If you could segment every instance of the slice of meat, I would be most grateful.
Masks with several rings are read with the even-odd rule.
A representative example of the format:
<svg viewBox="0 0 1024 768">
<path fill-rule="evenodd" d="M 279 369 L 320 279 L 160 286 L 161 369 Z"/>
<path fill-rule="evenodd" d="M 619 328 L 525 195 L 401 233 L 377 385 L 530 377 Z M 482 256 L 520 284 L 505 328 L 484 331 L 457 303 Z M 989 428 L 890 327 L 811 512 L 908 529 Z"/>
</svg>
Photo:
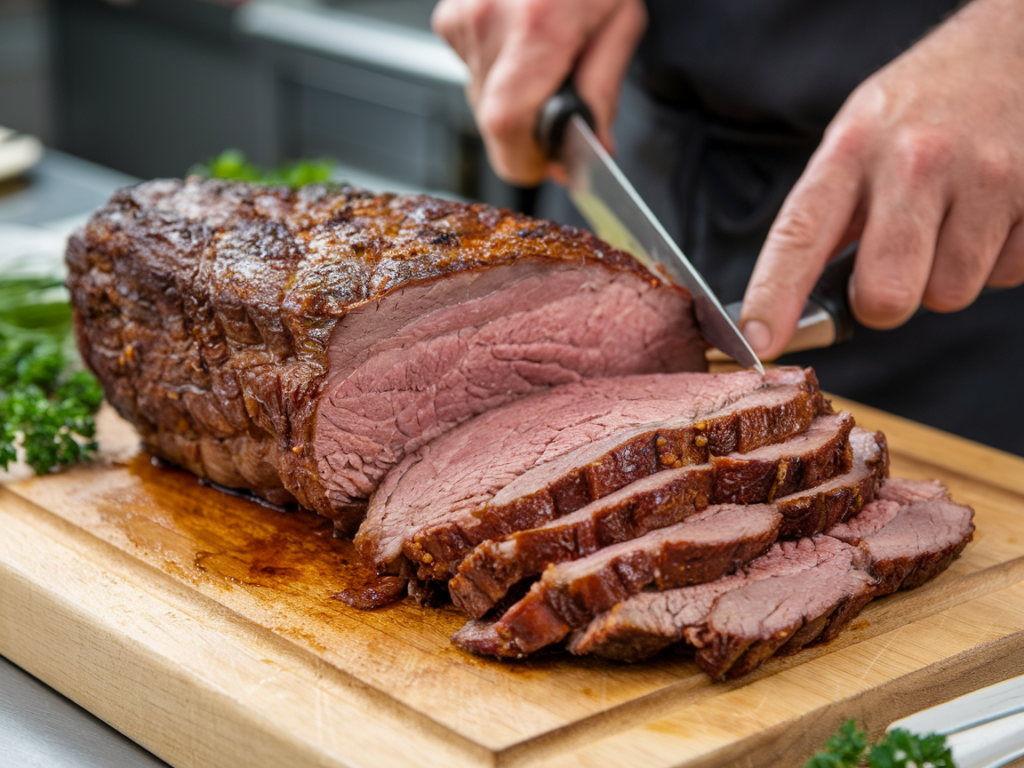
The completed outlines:
<svg viewBox="0 0 1024 768">
<path fill-rule="evenodd" d="M 705 463 L 709 456 L 754 449 L 804 431 L 816 416 L 829 411 L 811 370 L 784 368 L 769 371 L 763 380 L 747 371 L 733 374 L 682 374 L 587 381 L 555 388 L 488 412 L 451 431 L 406 458 L 384 481 L 356 538 L 361 554 L 383 571 L 401 573 L 414 563 L 420 579 L 450 579 L 464 556 L 478 543 L 549 522 L 663 467 Z"/>
<path fill-rule="evenodd" d="M 872 598 L 874 581 L 866 555 L 858 548 L 827 536 L 819 536 L 780 544 L 776 554 L 751 564 L 749 581 L 741 587 L 722 594 L 702 622 L 687 628 L 684 633 L 688 642 L 696 648 L 695 659 L 700 667 L 714 679 L 736 678 L 753 670 L 810 625 L 817 631 L 814 638 L 800 638 L 805 644 L 815 639 L 832 617 L 839 618 L 839 627 L 844 625 Z M 815 558 L 800 558 L 800 568 L 784 568 L 776 575 L 777 562 L 792 553 L 806 554 L 806 550 L 813 550 Z"/>
<path fill-rule="evenodd" d="M 753 561 L 740 572 L 713 582 L 660 592 L 645 592 L 618 605 L 592 622 L 572 639 L 568 649 L 575 654 L 587 653 L 622 661 L 639 661 L 671 645 L 684 641 L 688 633 L 704 631 L 721 599 L 729 593 L 739 593 L 733 604 L 741 606 L 740 619 L 747 617 L 753 625 L 761 622 L 766 613 L 777 623 L 764 638 L 754 641 L 761 644 L 749 658 L 761 658 L 768 646 L 779 647 L 787 640 L 786 631 L 792 632 L 794 599 L 817 605 L 831 598 L 836 602 L 869 589 L 872 579 L 864 566 L 866 558 L 857 548 L 826 536 L 815 536 L 792 542 L 778 542 L 763 556 Z M 750 646 L 729 648 L 729 655 L 737 659 Z M 752 600 L 765 600 L 764 605 L 754 608 L 750 606 Z M 766 586 L 754 588 L 755 582 L 769 581 Z M 748 627 L 741 645 L 751 634 Z"/>
<path fill-rule="evenodd" d="M 501 540 L 486 541 L 477 546 L 461 563 L 457 574 L 447 585 L 453 602 L 473 618 L 480 618 L 506 595 L 510 587 L 524 578 L 540 573 L 549 565 L 579 559 L 610 545 L 642 536 L 650 531 L 677 523 L 707 507 L 712 493 L 713 473 L 711 465 L 705 464 L 654 473 L 543 526 L 513 533 Z"/>
<path fill-rule="evenodd" d="M 662 589 L 716 580 L 765 552 L 777 536 L 780 517 L 770 505 L 721 505 L 712 507 L 680 524 L 657 530 L 636 539 L 611 546 L 579 560 L 550 566 L 525 596 L 494 622 L 470 622 L 470 629 L 457 632 L 452 639 L 459 646 L 476 653 L 518 658 L 563 639 L 574 628 L 584 626 L 595 616 L 650 585 Z"/>
<path fill-rule="evenodd" d="M 951 502 L 945 488 L 936 482 L 893 479 L 884 484 L 879 493 L 880 499 L 868 505 L 858 517 L 829 531 L 829 535 L 864 546 L 870 555 L 878 582 L 875 595 L 885 595 L 903 589 L 911 589 L 941 573 L 960 553 L 974 535 L 973 510 L 969 507 Z"/>
<path fill-rule="evenodd" d="M 460 564 L 456 575 L 448 585 L 453 601 L 475 619 L 481 617 L 520 579 L 540 573 L 546 565 L 580 558 L 611 544 L 632 539 L 654 529 L 675 523 L 708 505 L 710 499 L 732 499 L 740 503 L 768 502 L 776 493 L 819 483 L 850 466 L 852 450 L 848 442 L 854 419 L 848 413 L 816 417 L 808 430 L 784 441 L 743 454 L 734 452 L 723 457 L 711 457 L 711 477 L 703 464 L 693 468 L 663 471 L 635 482 L 568 515 L 540 527 L 512 533 L 502 539 L 486 541 L 478 545 Z"/>
<path fill-rule="evenodd" d="M 974 529 L 971 508 L 951 502 L 941 484 L 889 479 L 878 493 L 883 497 L 867 505 L 857 517 L 826 534 L 778 544 L 736 574 L 708 584 L 662 592 L 646 592 L 626 600 L 600 616 L 572 638 L 570 651 L 634 662 L 682 641 L 692 646 L 698 664 L 716 679 L 736 677 L 755 668 L 773 653 L 793 653 L 809 645 L 830 641 L 872 598 L 918 586 L 944 570 L 970 540 Z"/>
<path fill-rule="evenodd" d="M 277 504 L 298 502 L 334 519 L 345 530 L 362 518 L 369 495 L 389 468 L 431 438 L 476 414 L 535 391 L 589 377 L 704 369 L 703 351 L 688 294 L 655 279 L 634 260 L 583 231 L 489 207 L 408 195 L 379 195 L 335 185 L 309 185 L 297 190 L 193 177 L 186 180 L 154 180 L 120 191 L 69 240 L 66 259 L 79 349 L 116 409 L 136 426 L 148 451 L 227 487 L 246 488 Z"/>
<path fill-rule="evenodd" d="M 856 514 L 875 497 L 877 489 L 887 477 L 889 468 L 887 445 L 883 434 L 856 427 L 851 431 L 849 440 L 852 453 L 852 465 L 849 471 L 811 488 L 776 500 L 776 507 L 783 516 L 780 538 L 798 538 L 823 532 Z"/>
<path fill-rule="evenodd" d="M 741 572 L 707 583 L 663 591 L 645 591 L 616 605 L 610 610 L 598 616 L 585 627 L 573 633 L 566 648 L 575 655 L 589 654 L 612 660 L 627 662 L 640 662 L 670 646 L 683 642 L 687 628 L 699 625 L 709 613 L 718 597 L 747 583 L 748 577 Z"/>
<path fill-rule="evenodd" d="M 715 503 L 763 503 L 815 486 L 850 469 L 852 461 L 852 449 L 849 443 L 849 436 L 855 421 L 848 412 L 820 416 L 813 421 L 807 430 L 781 443 L 776 443 L 745 453 L 735 453 L 711 458 L 715 473 Z"/>
</svg>

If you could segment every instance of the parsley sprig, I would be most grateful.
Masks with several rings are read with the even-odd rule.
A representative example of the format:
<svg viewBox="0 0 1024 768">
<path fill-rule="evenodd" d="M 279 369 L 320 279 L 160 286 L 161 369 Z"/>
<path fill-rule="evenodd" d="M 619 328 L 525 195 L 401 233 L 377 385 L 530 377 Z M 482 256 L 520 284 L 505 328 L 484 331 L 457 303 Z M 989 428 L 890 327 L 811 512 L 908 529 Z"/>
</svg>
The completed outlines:
<svg viewBox="0 0 1024 768">
<path fill-rule="evenodd" d="M 53 294 L 61 285 L 60 279 L 16 276 L 0 278 L 0 468 L 6 470 L 18 458 L 20 449 L 26 461 L 39 475 L 90 458 L 97 450 L 95 416 L 103 397 L 101 387 L 89 373 L 77 369 L 77 361 L 70 347 L 71 311 L 66 299 Z"/>
<path fill-rule="evenodd" d="M 946 745 L 944 736 L 933 734 L 919 736 L 903 729 L 894 729 L 881 741 L 868 749 L 866 734 L 857 728 L 854 720 L 849 720 L 827 742 L 824 750 L 818 752 L 806 763 L 805 768 L 854 768 L 865 765 L 869 768 L 956 768 L 951 752 Z"/>
<path fill-rule="evenodd" d="M 244 153 L 236 149 L 227 149 L 208 161 L 195 165 L 189 170 L 189 174 L 197 174 L 208 178 L 223 179 L 233 179 L 271 185 L 284 185 L 295 188 L 311 183 L 328 180 L 334 169 L 334 162 L 328 159 L 308 160 L 287 163 L 270 170 L 264 170 L 247 160 Z"/>
</svg>

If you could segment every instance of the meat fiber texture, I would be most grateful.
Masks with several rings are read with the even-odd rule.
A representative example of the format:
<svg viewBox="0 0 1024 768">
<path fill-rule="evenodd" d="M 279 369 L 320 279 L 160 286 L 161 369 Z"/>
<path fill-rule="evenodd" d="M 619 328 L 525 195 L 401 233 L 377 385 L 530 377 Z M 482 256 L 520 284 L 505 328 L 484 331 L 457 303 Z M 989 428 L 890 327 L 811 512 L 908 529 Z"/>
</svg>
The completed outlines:
<svg viewBox="0 0 1024 768">
<path fill-rule="evenodd" d="M 712 455 L 747 452 L 805 431 L 817 415 L 831 412 L 810 369 L 782 368 L 769 371 L 764 377 L 752 371 L 724 374 L 673 374 L 584 381 L 555 388 L 483 414 L 450 431 L 409 456 L 390 473 L 372 499 L 366 518 L 355 539 L 363 556 L 384 572 L 414 574 L 422 580 L 449 580 L 466 554 L 479 543 L 549 522 L 661 469 L 706 463 Z"/>
<path fill-rule="evenodd" d="M 345 187 L 311 185 L 297 190 L 194 178 L 152 181 L 120 191 L 68 242 L 67 259 L 78 346 L 115 408 L 136 426 L 148 451 L 222 485 L 250 490 L 275 504 L 300 503 L 336 520 L 340 528 L 350 529 L 361 519 L 368 498 L 389 469 L 428 441 L 469 418 L 541 389 L 595 377 L 704 369 L 704 345 L 697 333 L 689 295 L 654 278 L 629 257 L 584 232 L 481 205 L 470 205 L 417 196 L 376 195 Z"/>
<path fill-rule="evenodd" d="M 710 459 L 712 463 L 655 472 L 546 525 L 480 543 L 459 565 L 458 572 L 448 585 L 453 602 L 474 618 L 480 618 L 521 579 L 540 573 L 547 565 L 581 558 L 612 544 L 636 538 L 652 530 L 677 523 L 717 502 L 761 503 L 774 500 L 777 494 L 812 488 L 851 468 L 854 458 L 850 438 L 854 420 L 848 412 L 817 417 L 806 431 L 783 441 L 744 454 L 736 453 Z M 790 529 L 795 519 L 809 522 L 814 527 L 800 535 L 814 533 L 820 520 L 803 511 L 789 520 Z M 879 452 L 875 443 L 872 455 L 857 455 L 860 466 Z"/>
<path fill-rule="evenodd" d="M 781 518 L 771 505 L 716 505 L 681 523 L 599 551 L 582 559 L 548 567 L 527 594 L 494 622 L 472 622 L 453 636 L 453 643 L 474 653 L 519 658 L 562 639 L 574 628 L 585 626 L 591 619 L 650 585 L 660 589 L 713 581 L 766 552 L 777 537 Z"/>
<path fill-rule="evenodd" d="M 660 592 L 645 592 L 615 606 L 573 636 L 568 649 L 577 654 L 587 653 L 623 661 L 638 661 L 679 642 L 692 649 L 698 664 L 715 679 L 733 678 L 749 672 L 775 653 L 793 653 L 809 645 L 830 641 L 871 599 L 920 585 L 942 572 L 960 553 L 973 536 L 973 510 L 952 502 L 941 484 L 891 478 L 879 490 L 879 496 L 850 521 L 836 526 L 826 534 L 780 543 L 738 573 L 706 584 Z"/>
</svg>

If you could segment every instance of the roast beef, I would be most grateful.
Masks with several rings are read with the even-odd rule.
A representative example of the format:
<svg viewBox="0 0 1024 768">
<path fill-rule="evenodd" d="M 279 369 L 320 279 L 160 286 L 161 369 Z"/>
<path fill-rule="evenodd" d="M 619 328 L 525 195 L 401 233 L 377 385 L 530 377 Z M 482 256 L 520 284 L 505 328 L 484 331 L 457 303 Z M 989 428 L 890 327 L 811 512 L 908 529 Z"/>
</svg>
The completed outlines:
<svg viewBox="0 0 1024 768">
<path fill-rule="evenodd" d="M 510 587 L 526 577 L 541 573 L 547 565 L 578 559 L 610 545 L 636 538 L 650 531 L 677 523 L 706 508 L 712 495 L 713 471 L 709 463 L 658 472 L 634 482 L 572 513 L 539 527 L 513 533 L 501 540 L 486 541 L 479 545 L 459 564 L 458 573 L 447 585 L 453 602 L 474 618 L 480 618 L 506 595 Z"/>
<path fill-rule="evenodd" d="M 494 622 L 473 621 L 453 636 L 453 642 L 467 650 L 482 654 L 519 657 L 561 640 L 574 628 L 584 626 L 595 616 L 650 585 L 663 589 L 715 580 L 764 553 L 777 537 L 780 515 L 769 505 L 722 505 L 711 507 L 679 524 L 654 531 L 639 538 L 611 546 L 579 560 L 550 566 L 524 597 Z"/>
<path fill-rule="evenodd" d="M 783 516 L 780 533 L 780 538 L 797 538 L 824 532 L 859 512 L 865 504 L 873 499 L 878 488 L 888 476 L 889 466 L 887 445 L 883 434 L 854 427 L 850 434 L 850 444 L 852 451 L 852 465 L 849 471 L 808 489 L 775 500 L 775 506 Z"/>
<path fill-rule="evenodd" d="M 589 377 L 704 369 L 703 344 L 696 332 L 689 295 L 656 279 L 627 256 L 581 231 L 491 208 L 415 196 L 374 195 L 349 188 L 314 185 L 297 190 L 192 178 L 149 182 L 118 192 L 69 243 L 67 257 L 78 344 L 85 361 L 101 380 L 108 400 L 137 427 L 148 451 L 227 487 L 246 488 L 279 505 L 296 501 L 352 528 L 384 474 L 408 453 L 465 419 L 535 391 Z"/>
<path fill-rule="evenodd" d="M 939 484 L 894 479 L 886 482 L 879 491 L 880 498 L 867 505 L 856 518 L 821 535 L 776 544 L 766 556 L 756 559 L 740 572 L 711 583 L 661 592 L 643 592 L 615 606 L 573 636 L 569 648 L 575 654 L 587 653 L 624 661 L 639 661 L 676 642 L 689 644 L 699 665 L 716 679 L 739 676 L 755 668 L 773 653 L 791 653 L 814 643 L 828 642 L 870 599 L 920 585 L 944 570 L 970 540 L 974 529 L 971 508 L 952 503 Z"/>
<path fill-rule="evenodd" d="M 859 544 L 868 550 L 878 582 L 875 589 L 875 595 L 889 594 L 898 590 L 914 588 L 942 572 L 961 552 L 974 535 L 973 512 L 970 507 L 954 503 L 949 499 L 947 490 L 937 482 L 902 479 L 891 479 L 882 486 L 879 493 L 880 498 L 870 504 L 854 519 L 829 531 L 829 535 Z"/>
<path fill-rule="evenodd" d="M 501 539 L 482 542 L 460 563 L 457 575 L 448 584 L 453 602 L 475 618 L 481 617 L 520 579 L 540 573 L 546 565 L 581 558 L 603 547 L 638 537 L 654 529 L 677 523 L 707 506 L 712 500 L 751 503 L 771 501 L 776 494 L 819 484 L 851 465 L 852 451 L 848 440 L 854 420 L 848 413 L 819 416 L 806 431 L 784 441 L 743 454 L 734 452 L 724 457 L 712 457 L 711 465 L 700 465 L 659 472 L 624 487 L 565 516 L 537 528 L 515 532 Z"/>
<path fill-rule="evenodd" d="M 772 444 L 753 451 L 712 457 L 715 476 L 715 503 L 756 503 L 767 502 L 819 484 L 851 468 L 852 450 L 848 439 L 855 422 L 849 412 L 818 417 L 806 430 L 782 443 Z"/>
<path fill-rule="evenodd" d="M 756 449 L 805 430 L 817 415 L 830 411 L 811 370 L 783 368 L 769 371 L 763 378 L 751 371 L 728 374 L 680 374 L 583 381 L 539 393 L 478 416 L 407 456 L 387 477 L 374 497 L 356 540 L 362 554 L 384 571 L 401 574 L 412 562 L 420 579 L 448 580 L 466 554 L 479 543 L 549 522 L 659 469 L 707 462 L 709 456 Z"/>
</svg>

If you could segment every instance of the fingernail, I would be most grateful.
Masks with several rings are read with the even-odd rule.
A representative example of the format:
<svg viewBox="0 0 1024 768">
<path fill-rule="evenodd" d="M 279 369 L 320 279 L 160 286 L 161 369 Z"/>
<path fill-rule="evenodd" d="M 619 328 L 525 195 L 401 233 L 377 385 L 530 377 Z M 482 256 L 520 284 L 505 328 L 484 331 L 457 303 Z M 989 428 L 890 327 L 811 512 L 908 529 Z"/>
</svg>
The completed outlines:
<svg viewBox="0 0 1024 768">
<path fill-rule="evenodd" d="M 772 341 L 772 334 L 770 328 L 763 322 L 756 320 L 751 320 L 744 324 L 742 332 L 747 341 L 750 345 L 755 353 L 760 356 L 766 354 L 770 348 Z"/>
</svg>

